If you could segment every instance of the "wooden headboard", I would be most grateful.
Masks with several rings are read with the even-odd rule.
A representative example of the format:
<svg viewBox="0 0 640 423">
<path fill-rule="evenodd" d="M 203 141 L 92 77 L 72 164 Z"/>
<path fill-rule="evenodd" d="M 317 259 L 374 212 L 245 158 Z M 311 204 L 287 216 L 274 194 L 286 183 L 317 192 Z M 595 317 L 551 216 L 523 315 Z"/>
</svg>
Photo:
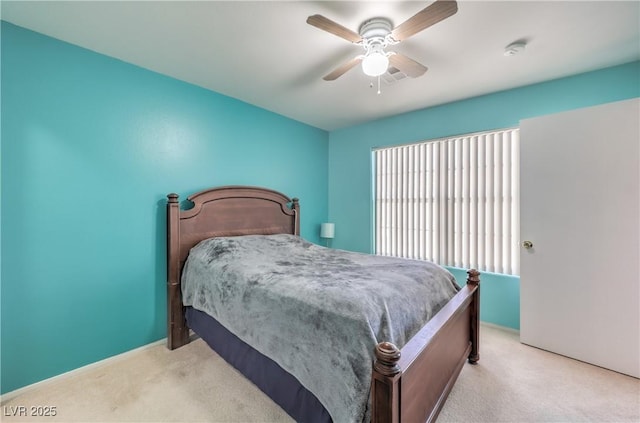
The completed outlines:
<svg viewBox="0 0 640 423">
<path fill-rule="evenodd" d="M 191 248 L 204 239 L 219 236 L 234 236 L 254 234 L 271 234 L 286 233 L 299 235 L 300 216 L 298 198 L 291 199 L 280 193 L 269 189 L 246 186 L 225 186 L 199 192 L 188 197 L 193 204 L 192 209 L 180 210 L 178 194 L 168 194 L 167 215 L 167 320 L 168 348 L 173 349 L 188 343 L 188 330 L 185 320 L 180 287 L 182 269 Z"/>
</svg>

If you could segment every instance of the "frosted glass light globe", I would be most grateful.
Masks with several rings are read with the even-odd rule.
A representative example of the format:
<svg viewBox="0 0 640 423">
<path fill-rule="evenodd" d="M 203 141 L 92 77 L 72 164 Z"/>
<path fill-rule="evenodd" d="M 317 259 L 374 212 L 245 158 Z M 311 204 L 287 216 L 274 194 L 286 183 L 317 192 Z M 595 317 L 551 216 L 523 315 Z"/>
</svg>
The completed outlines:
<svg viewBox="0 0 640 423">
<path fill-rule="evenodd" d="M 369 76 L 375 77 L 384 74 L 387 70 L 389 63 L 388 57 L 384 54 L 376 51 L 369 54 L 363 59 L 362 64 L 362 68 L 364 73 Z"/>
</svg>

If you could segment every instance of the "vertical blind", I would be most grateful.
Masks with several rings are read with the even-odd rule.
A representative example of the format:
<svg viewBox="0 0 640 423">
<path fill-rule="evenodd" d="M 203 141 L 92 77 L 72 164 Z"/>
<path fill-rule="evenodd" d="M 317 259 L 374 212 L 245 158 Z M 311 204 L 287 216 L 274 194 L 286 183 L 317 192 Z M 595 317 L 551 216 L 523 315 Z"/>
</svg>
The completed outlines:
<svg viewBox="0 0 640 423">
<path fill-rule="evenodd" d="M 374 155 L 375 177 L 375 254 L 429 260 L 443 265 L 514 275 L 519 275 L 519 129 L 508 129 L 493 132 L 481 133 L 375 150 Z"/>
</svg>

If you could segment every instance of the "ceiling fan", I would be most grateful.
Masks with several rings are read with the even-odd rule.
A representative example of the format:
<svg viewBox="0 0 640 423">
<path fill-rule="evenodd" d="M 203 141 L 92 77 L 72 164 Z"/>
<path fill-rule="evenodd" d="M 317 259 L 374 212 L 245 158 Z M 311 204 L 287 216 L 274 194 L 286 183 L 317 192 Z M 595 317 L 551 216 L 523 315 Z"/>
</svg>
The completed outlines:
<svg viewBox="0 0 640 423">
<path fill-rule="evenodd" d="M 321 15 L 316 14 L 308 17 L 307 23 L 344 39 L 355 44 L 361 44 L 366 53 L 357 56 L 338 67 L 322 78 L 327 81 L 333 81 L 357 65 L 362 63 L 363 72 L 367 75 L 374 77 L 382 75 L 388 70 L 390 65 L 412 78 L 419 77 L 427 71 L 427 67 L 400 53 L 391 51 L 387 52 L 384 48 L 396 44 L 435 24 L 455 14 L 458 10 L 456 1 L 446 0 L 437 0 L 401 24 L 394 28 L 390 20 L 386 18 L 373 18 L 366 21 L 361 25 L 357 33 Z"/>
</svg>

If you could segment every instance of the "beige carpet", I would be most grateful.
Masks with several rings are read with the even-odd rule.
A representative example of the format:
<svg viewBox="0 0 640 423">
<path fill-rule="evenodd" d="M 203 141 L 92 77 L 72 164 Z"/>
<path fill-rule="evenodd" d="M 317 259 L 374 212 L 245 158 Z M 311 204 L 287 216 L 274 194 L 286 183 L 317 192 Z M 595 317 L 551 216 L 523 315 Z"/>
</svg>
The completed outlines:
<svg viewBox="0 0 640 423">
<path fill-rule="evenodd" d="M 42 384 L 2 403 L 2 422 L 99 422 L 291 422 L 290 418 L 276 405 L 208 348 L 200 339 L 172 352 L 160 345 L 136 352 L 117 360 Z M 483 325 L 481 333 L 481 360 L 477 366 L 466 365 L 439 418 L 439 422 L 640 422 L 640 381 L 636 379 L 520 344 L 515 333 Z M 56 417 L 16 417 L 8 416 L 21 406 L 56 406 Z"/>
</svg>

